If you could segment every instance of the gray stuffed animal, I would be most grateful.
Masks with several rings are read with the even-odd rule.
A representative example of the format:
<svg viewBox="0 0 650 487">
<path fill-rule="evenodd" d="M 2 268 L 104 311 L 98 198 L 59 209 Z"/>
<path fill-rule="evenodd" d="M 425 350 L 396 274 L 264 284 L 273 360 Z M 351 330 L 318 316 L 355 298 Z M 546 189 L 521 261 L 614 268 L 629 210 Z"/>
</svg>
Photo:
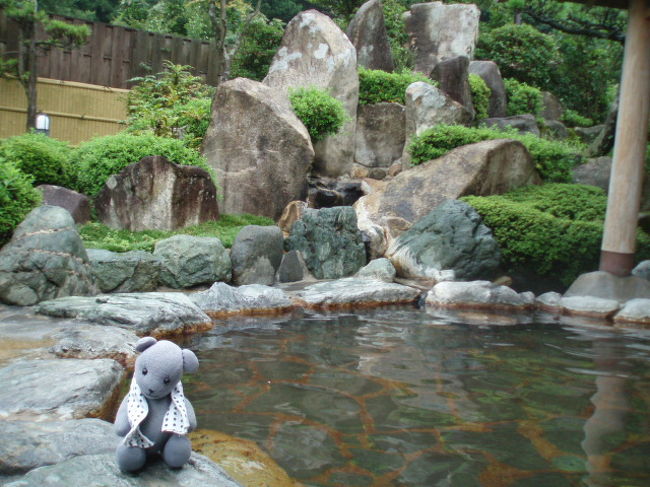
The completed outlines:
<svg viewBox="0 0 650 487">
<path fill-rule="evenodd" d="M 142 468 L 151 454 L 160 453 L 166 464 L 174 468 L 181 468 L 188 460 L 191 453 L 191 443 L 186 434 L 197 427 L 195 412 L 190 403 L 184 396 L 180 380 L 183 372 L 194 373 L 199 367 L 198 359 L 191 350 L 182 349 L 172 342 L 164 340 L 158 341 L 152 337 L 146 337 L 139 340 L 135 347 L 136 351 L 143 352 L 136 360 L 134 374 L 130 390 L 120 405 L 114 425 L 116 433 L 125 438 L 116 449 L 117 464 L 122 472 L 133 472 Z"/>
</svg>

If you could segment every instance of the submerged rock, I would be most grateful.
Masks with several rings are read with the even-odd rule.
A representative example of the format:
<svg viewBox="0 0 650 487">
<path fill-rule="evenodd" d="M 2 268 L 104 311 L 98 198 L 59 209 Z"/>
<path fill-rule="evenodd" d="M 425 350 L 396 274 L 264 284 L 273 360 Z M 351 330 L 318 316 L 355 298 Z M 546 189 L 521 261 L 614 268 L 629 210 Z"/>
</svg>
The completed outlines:
<svg viewBox="0 0 650 487">
<path fill-rule="evenodd" d="M 123 376 L 123 369 L 116 361 L 108 359 L 85 360 L 71 359 L 54 359 L 52 360 L 28 360 L 16 362 L 0 369 L 0 418 L 9 419 L 78 419 L 86 417 L 104 417 L 111 411 L 112 401 Z"/>
<path fill-rule="evenodd" d="M 220 317 L 229 315 L 260 314 L 278 313 L 288 310 L 293 307 L 293 303 L 282 290 L 268 286 L 256 284 L 234 287 L 218 282 L 208 290 L 191 294 L 190 299 L 201 309 L 210 316 Z"/>
</svg>

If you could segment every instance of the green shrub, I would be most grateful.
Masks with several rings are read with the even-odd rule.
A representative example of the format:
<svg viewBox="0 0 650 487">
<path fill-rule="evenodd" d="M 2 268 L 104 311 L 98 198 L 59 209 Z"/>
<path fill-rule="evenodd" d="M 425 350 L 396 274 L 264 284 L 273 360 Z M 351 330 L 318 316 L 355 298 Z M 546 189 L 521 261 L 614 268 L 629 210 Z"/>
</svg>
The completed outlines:
<svg viewBox="0 0 650 487">
<path fill-rule="evenodd" d="M 298 88 L 290 91 L 289 98 L 296 116 L 300 119 L 307 129 L 313 142 L 319 141 L 330 135 L 336 134 L 348 119 L 347 114 L 341 101 L 333 97 L 324 91 L 317 88 Z"/>
<path fill-rule="evenodd" d="M 255 80 L 262 81 L 267 74 L 273 58 L 280 45 L 284 32 L 284 28 L 283 24 L 280 20 L 276 19 L 268 21 L 260 17 L 252 21 L 244 33 L 242 39 L 242 43 L 232 62 L 230 78 L 243 77 Z"/>
<path fill-rule="evenodd" d="M 564 184 L 549 184 L 524 188 L 506 194 L 485 197 L 469 196 L 461 198 L 476 209 L 493 233 L 500 246 L 506 271 L 531 270 L 540 275 L 554 277 L 568 286 L 579 274 L 597 269 L 600 251 L 607 195 L 601 189 L 589 186 Z M 650 239 L 647 234 L 639 231 L 637 259 L 645 259 L 650 253 Z"/>
<path fill-rule="evenodd" d="M 508 24 L 482 34 L 479 39 L 476 55 L 477 59 L 487 59 L 496 62 L 504 78 L 513 78 L 549 90 L 553 72 L 560 61 L 560 56 L 555 39 L 550 35 L 542 33 L 532 26 L 525 24 Z"/>
<path fill-rule="evenodd" d="M 523 114 L 532 114 L 536 116 L 540 115 L 543 110 L 543 97 L 540 89 L 518 81 L 514 79 L 509 79 L 505 78 L 504 82 L 506 90 L 507 100 L 507 115 L 511 116 Z"/>
<path fill-rule="evenodd" d="M 405 93 L 408 86 L 413 83 L 420 81 L 428 83 L 435 86 L 435 82 L 427 77 L 423 74 L 406 70 L 399 72 L 390 73 L 382 70 L 372 70 L 363 68 L 359 68 L 359 104 L 371 104 L 383 102 L 392 102 L 405 104 Z"/>
<path fill-rule="evenodd" d="M 117 252 L 124 252 L 134 250 L 143 250 L 152 252 L 157 241 L 179 234 L 213 237 L 219 238 L 225 247 L 230 248 L 236 236 L 245 225 L 274 225 L 274 221 L 267 217 L 244 214 L 239 215 L 221 215 L 219 219 L 173 231 L 149 230 L 133 232 L 126 230 L 112 229 L 100 223 L 89 223 L 79 227 L 80 234 L 86 248 L 99 248 Z"/>
<path fill-rule="evenodd" d="M 177 164 L 198 166 L 208 171 L 214 179 L 214 173 L 205 160 L 196 150 L 186 147 L 181 141 L 176 139 L 156 136 L 150 133 L 135 135 L 122 133 L 114 135 L 95 138 L 79 145 L 77 149 L 72 152 L 71 160 L 77 172 L 77 190 L 91 197 L 95 197 L 111 175 L 118 173 L 127 166 L 140 161 L 143 157 L 158 155 L 163 156 Z"/>
<path fill-rule="evenodd" d="M 69 166 L 69 159 L 71 150 L 68 143 L 38 133 L 30 133 L 12 137 L 0 141 L 0 158 L 16 165 L 22 172 L 32 175 L 34 179 L 34 185 L 49 184 L 67 187 L 71 185 Z"/>
<path fill-rule="evenodd" d="M 537 169 L 544 180 L 550 182 L 567 182 L 571 180 L 571 169 L 581 161 L 580 147 L 561 141 L 547 140 L 531 134 L 520 134 L 515 130 L 501 130 L 483 127 L 473 128 L 456 125 L 438 125 L 413 138 L 408 148 L 413 164 L 415 165 L 440 157 L 456 147 L 487 140 L 508 138 L 520 141 L 530 152 Z"/>
<path fill-rule="evenodd" d="M 594 125 L 594 121 L 587 117 L 580 115 L 577 111 L 570 109 L 565 109 L 565 110 L 562 116 L 562 120 L 567 126 L 572 127 L 590 127 Z"/>
<path fill-rule="evenodd" d="M 482 120 L 489 117 L 488 113 L 491 90 L 480 76 L 472 73 L 473 74 L 469 74 L 469 83 L 471 91 L 473 105 L 476 112 L 476 120 Z"/>
<path fill-rule="evenodd" d="M 34 207 L 40 204 L 42 197 L 41 193 L 32 186 L 33 176 L 24 173 L 13 164 L 5 160 L 0 157 L 0 247 L 9 240 L 14 229 Z"/>
</svg>

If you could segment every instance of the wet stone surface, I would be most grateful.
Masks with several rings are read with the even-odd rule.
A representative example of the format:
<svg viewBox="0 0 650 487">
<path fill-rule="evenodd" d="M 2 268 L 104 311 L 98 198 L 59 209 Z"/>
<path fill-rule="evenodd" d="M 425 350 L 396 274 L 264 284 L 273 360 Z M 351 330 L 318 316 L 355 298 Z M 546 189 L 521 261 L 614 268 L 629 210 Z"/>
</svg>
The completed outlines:
<svg viewBox="0 0 650 487">
<path fill-rule="evenodd" d="M 265 319 L 258 328 L 217 329 L 189 338 L 189 346 L 197 351 L 203 368 L 184 388 L 196 407 L 200 427 L 225 432 L 255 441 L 293 478 L 309 487 L 372 486 L 428 487 L 433 486 L 519 487 L 605 485 L 616 487 L 649 485 L 650 471 L 647 460 L 650 449 L 650 331 L 551 324 L 524 324 L 516 326 L 469 326 L 411 308 L 386 308 L 363 312 L 334 315 L 308 313 L 300 319 Z"/>
</svg>

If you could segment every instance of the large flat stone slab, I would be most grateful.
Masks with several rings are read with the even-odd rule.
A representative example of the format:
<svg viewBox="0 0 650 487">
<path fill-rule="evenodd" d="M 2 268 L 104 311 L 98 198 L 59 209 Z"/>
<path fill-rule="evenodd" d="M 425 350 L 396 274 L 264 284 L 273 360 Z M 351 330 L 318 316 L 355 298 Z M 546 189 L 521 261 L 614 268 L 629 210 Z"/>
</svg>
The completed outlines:
<svg viewBox="0 0 650 487">
<path fill-rule="evenodd" d="M 116 361 L 109 359 L 83 360 L 78 359 L 55 359 L 51 360 L 26 360 L 13 363 L 0 370 L 0 419 L 78 419 L 86 417 L 102 417 L 108 414 L 112 400 L 123 377 L 123 368 Z"/>
<path fill-rule="evenodd" d="M 91 418 L 77 420 L 37 422 L 27 421 L 0 421 L 0 428 L 3 433 L 3 440 L 0 444 L 0 474 L 12 474 L 24 473 L 39 467 L 59 463 L 75 456 L 113 452 L 121 439 L 113 433 L 113 424 L 103 420 Z"/>
<path fill-rule="evenodd" d="M 209 328 L 212 320 L 202 311 L 183 293 L 165 292 L 153 292 L 151 293 L 122 293 L 92 297 L 67 297 L 40 303 L 35 309 L 37 313 L 55 317 L 76 318 L 93 323 L 120 327 L 130 329 L 139 335 L 151 334 L 160 336 L 177 334 Z"/>
<path fill-rule="evenodd" d="M 113 454 L 106 454 L 79 456 L 57 464 L 36 469 L 29 472 L 22 479 L 6 484 L 6 487 L 41 487 L 84 486 L 141 487 L 242 487 L 233 480 L 217 465 L 203 456 L 193 453 L 188 463 L 182 469 L 172 470 L 160 461 L 146 466 L 144 470 L 136 475 L 122 474 L 117 467 Z"/>
<path fill-rule="evenodd" d="M 646 325 L 650 325 L 650 299 L 646 299 L 636 298 L 638 299 L 633 299 L 626 302 L 622 309 L 615 315 L 614 320 L 615 324 L 624 326 L 628 324 Z"/>
<path fill-rule="evenodd" d="M 452 281 L 445 281 L 437 284 L 430 290 L 426 297 L 426 307 L 477 309 L 524 311 L 533 308 L 535 297 L 531 292 L 519 293 L 508 287 L 500 285 L 487 281 L 472 281 L 468 282 Z"/>
<path fill-rule="evenodd" d="M 50 352 L 61 358 L 93 359 L 100 358 L 109 358 L 117 361 L 127 368 L 132 368 L 136 358 L 135 345 L 139 337 L 132 331 L 122 328 L 111 326 L 103 326 L 88 324 L 77 324 L 65 326 L 51 336 L 58 341 L 49 348 Z"/>
<path fill-rule="evenodd" d="M 411 303 L 418 299 L 420 291 L 416 289 L 398 284 L 385 282 L 377 279 L 359 278 L 344 278 L 332 281 L 321 282 L 308 286 L 302 290 L 295 293 L 297 300 L 308 307 L 315 308 L 331 309 L 357 307 L 371 307 L 392 304 L 398 304 Z"/>
<path fill-rule="evenodd" d="M 275 314 L 287 311 L 294 307 L 293 303 L 282 290 L 268 286 L 256 284 L 233 287 L 219 281 L 208 290 L 192 294 L 190 297 L 194 303 L 210 316 L 217 317 L 236 315 L 250 315 Z"/>
</svg>

